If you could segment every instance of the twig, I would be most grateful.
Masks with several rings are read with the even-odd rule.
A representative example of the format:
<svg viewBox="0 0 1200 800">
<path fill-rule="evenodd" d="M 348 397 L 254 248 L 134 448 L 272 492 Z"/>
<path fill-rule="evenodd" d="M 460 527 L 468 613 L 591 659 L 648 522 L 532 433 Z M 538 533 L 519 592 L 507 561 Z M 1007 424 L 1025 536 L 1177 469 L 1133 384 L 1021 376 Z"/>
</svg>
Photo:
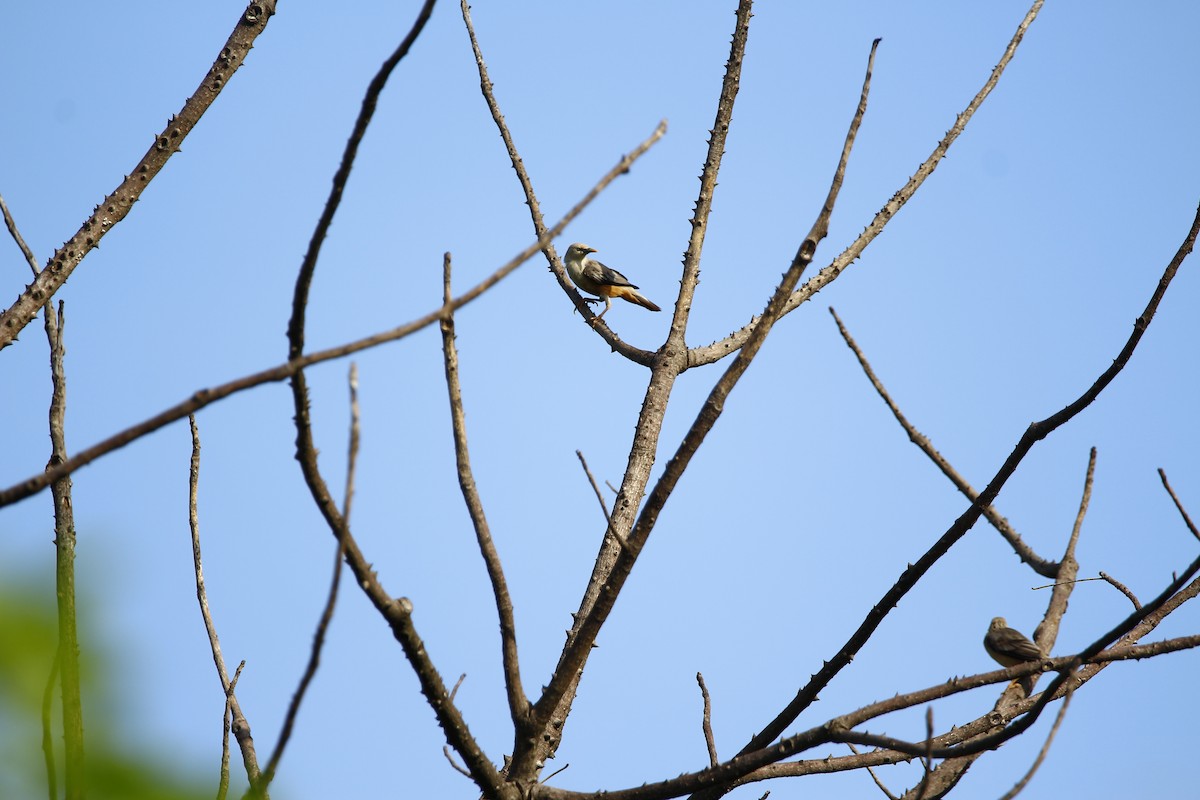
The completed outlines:
<svg viewBox="0 0 1200 800">
<path fill-rule="evenodd" d="M 719 762 L 711 722 L 711 698 L 701 672 L 697 672 L 696 677 L 702 696 L 703 707 L 702 722 L 702 729 L 708 751 L 710 766 L 716 766 Z"/>
<path fill-rule="evenodd" d="M 452 702 L 454 702 L 456 697 L 457 692 L 466 679 L 466 673 L 462 673 L 452 688 L 448 695 L 448 699 Z"/>
<path fill-rule="evenodd" d="M 54 481 L 131 442 L 231 395 L 262 384 L 286 380 L 306 367 L 339 358 L 406 337 L 436 322 L 471 302 L 509 275 L 553 239 L 591 203 L 600 192 L 631 167 L 664 133 L 661 125 L 634 150 L 627 154 L 542 238 L 529 245 L 512 259 L 453 301 L 399 327 L 328 349 L 313 352 L 268 369 L 211 388 L 198 390 L 187 399 L 78 453 L 54 469 L 30 477 L 0 492 L 0 508 L 41 492 Z"/>
<path fill-rule="evenodd" d="M 577 449 L 575 452 L 601 506 L 604 517 L 607 522 L 610 518 L 610 516 L 606 503 L 599 487 L 594 477 L 589 468 L 585 458 L 581 451 Z"/>
<path fill-rule="evenodd" d="M 525 695 L 521 681 L 513 607 L 499 554 L 492 536 L 471 467 L 455 337 L 454 319 L 452 315 L 440 323 L 445 376 L 449 401 L 458 481 L 492 588 L 499 622 L 506 691 L 511 718 L 517 731 L 527 733 L 531 723 L 529 716 L 530 702 Z M 449 302 L 451 295 L 451 256 L 446 252 L 443 261 L 444 302 Z"/>
<path fill-rule="evenodd" d="M 339 536 L 336 544 L 331 577 L 325 605 L 315 631 L 306 668 L 288 706 L 279 737 L 264 771 L 263 782 L 264 789 L 272 782 L 285 749 L 290 739 L 300 706 L 319 667 L 320 657 L 333 616 L 339 591 L 345 547 L 344 539 Z M 351 508 L 360 437 L 360 412 L 357 393 L 358 385 L 356 364 L 352 361 L 348 376 L 349 400 L 351 418 L 348 439 L 348 462 L 345 493 L 343 503 L 343 518 L 348 522 Z"/>
<path fill-rule="evenodd" d="M 207 599 L 202 566 L 197 498 L 200 461 L 200 440 L 194 416 L 189 416 L 189 423 L 192 440 L 192 447 L 189 477 L 189 523 L 191 534 L 197 598 L 209 640 L 214 662 L 232 717 L 232 730 L 240 748 L 248 779 L 252 787 L 257 784 L 260 774 L 255 748 L 249 722 L 242 713 L 225 666 L 217 632 L 211 614 Z"/>
<path fill-rule="evenodd" d="M 1105 581 L 1117 589 L 1129 599 L 1136 609 L 1141 607 L 1141 603 L 1130 589 L 1122 583 L 1105 572 L 1101 571 L 1097 577 L 1092 577 L 1060 582 L 1034 587 L 1031 589 L 1036 591 L 1063 585 L 1095 581 Z"/>
<path fill-rule="evenodd" d="M 836 323 L 842 338 L 855 355 L 864 373 L 910 439 L 973 504 L 979 495 L 974 489 L 934 446 L 928 438 L 913 426 L 899 408 L 875 373 L 862 351 L 833 307 L 828 308 Z M 1059 565 L 1036 554 L 1030 546 L 1026 544 L 1009 522 L 993 506 L 989 505 L 982 510 L 985 517 L 1010 545 L 1022 561 L 1029 564 L 1032 569 L 1045 577 L 1055 577 Z"/>
<path fill-rule="evenodd" d="M 244 659 L 238 665 L 228 688 L 223 713 L 222 755 L 220 767 L 220 773 L 217 800 L 225 800 L 228 793 L 230 777 L 230 755 L 229 740 L 232 718 L 230 699 L 246 663 Z"/>
<path fill-rule="evenodd" d="M 543 779 L 542 783 L 546 783 L 554 777 L 563 772 L 570 767 L 570 763 L 568 762 L 558 769 L 551 773 Z"/>
<path fill-rule="evenodd" d="M 360 409 L 358 397 L 358 372 L 356 362 L 351 361 L 348 375 L 348 383 L 350 414 L 350 427 L 348 439 L 348 463 L 342 513 L 344 518 L 348 521 L 351 515 L 352 503 L 355 491 L 355 483 L 357 460 L 360 443 Z M 340 566 L 343 547 L 339 541 L 338 556 L 336 563 Z"/>
<path fill-rule="evenodd" d="M 116 224 L 126 217 L 146 187 L 165 165 L 219 94 L 232 75 L 240 66 L 275 9 L 275 0 L 253 0 L 241 14 L 224 46 L 199 86 L 180 111 L 171 118 L 148 151 L 114 191 L 100 203 L 78 231 L 61 246 L 38 276 L 6 311 L 0 313 L 0 350 L 11 344 L 44 304 L 54 295 L 82 260 Z"/>
<path fill-rule="evenodd" d="M 1190 518 L 1179 499 L 1170 485 L 1164 470 L 1159 468 L 1158 473 L 1164 487 L 1168 493 L 1182 517 L 1184 522 L 1187 527 L 1197 539 L 1200 539 L 1200 531 Z"/>
<path fill-rule="evenodd" d="M 35 277 L 41 272 L 37 259 L 23 238 L 2 195 L 0 195 L 0 213 L 2 213 L 5 224 L 11 236 L 23 254 Z"/>
<path fill-rule="evenodd" d="M 1094 481 L 1095 468 L 1097 459 L 1097 449 L 1093 446 L 1090 450 L 1089 460 L 1085 476 L 1084 487 L 1076 517 L 1069 540 L 1067 550 L 1069 554 L 1074 552 L 1089 505 Z"/>
<path fill-rule="evenodd" d="M 1025 775 L 1007 792 L 999 800 L 1013 800 L 1028 784 L 1044 760 L 1059 728 L 1064 718 L 1074 691 L 1073 687 L 1068 684 L 1066 695 L 1046 739 L 1035 760 Z"/>
<path fill-rule="evenodd" d="M 1097 448 L 1091 447 L 1089 453 L 1084 484 L 1076 518 L 1058 567 L 1057 578 L 1046 612 L 1033 634 L 1033 640 L 1041 649 L 1043 653 L 1050 653 L 1057 636 L 1061 622 L 1067 610 L 1069 599 L 1076 585 L 1079 565 L 1075 555 L 1082 527 L 1090 502 L 1097 460 Z M 1027 695 L 1032 692 L 1037 676 L 1033 675 L 1021 684 Z"/>
<path fill-rule="evenodd" d="M 1135 609 L 1139 609 L 1142 607 L 1140 602 L 1134 593 L 1125 585 L 1105 572 L 1101 571 L 1099 577 L 1111 585 L 1127 597 L 1134 606 Z"/>
<path fill-rule="evenodd" d="M 891 792 L 881 780 L 876 773 L 873 766 L 867 766 L 866 769 L 873 781 L 889 800 L 899 800 L 899 798 Z M 858 748 L 852 743 L 847 743 L 847 747 L 857 756 L 861 754 Z"/>
<path fill-rule="evenodd" d="M 469 779 L 474 779 L 470 772 L 460 765 L 455 759 L 449 745 L 443 745 L 443 753 L 452 768 Z"/>
<path fill-rule="evenodd" d="M 933 711 L 932 706 L 927 706 L 925 717 L 926 727 L 925 752 L 922 757 L 923 774 L 922 779 L 917 788 L 916 800 L 924 800 L 929 786 L 930 777 L 933 771 L 932 760 L 933 738 Z"/>
</svg>

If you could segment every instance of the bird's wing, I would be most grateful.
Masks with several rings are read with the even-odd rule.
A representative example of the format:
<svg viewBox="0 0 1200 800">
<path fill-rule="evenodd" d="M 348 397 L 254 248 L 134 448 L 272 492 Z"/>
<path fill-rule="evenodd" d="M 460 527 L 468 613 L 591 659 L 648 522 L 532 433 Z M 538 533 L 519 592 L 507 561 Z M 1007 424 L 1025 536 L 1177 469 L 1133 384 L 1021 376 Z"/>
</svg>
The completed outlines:
<svg viewBox="0 0 1200 800">
<path fill-rule="evenodd" d="M 583 272 L 586 277 L 598 285 L 617 286 L 627 286 L 633 288 L 640 288 L 633 284 L 621 273 L 593 259 L 589 259 L 586 263 Z"/>
</svg>

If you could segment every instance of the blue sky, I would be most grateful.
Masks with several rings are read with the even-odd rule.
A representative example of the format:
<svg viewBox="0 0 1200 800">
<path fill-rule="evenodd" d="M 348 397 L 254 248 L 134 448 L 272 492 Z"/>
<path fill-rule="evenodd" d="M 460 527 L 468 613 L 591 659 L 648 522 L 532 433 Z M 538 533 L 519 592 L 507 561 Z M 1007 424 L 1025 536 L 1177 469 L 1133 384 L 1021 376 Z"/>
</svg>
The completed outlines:
<svg viewBox="0 0 1200 800">
<path fill-rule="evenodd" d="M 1048 3 L 999 86 L 914 200 L 837 282 L 778 325 L 672 499 L 598 643 L 557 760 L 559 787 L 620 789 L 703 766 L 697 670 L 708 679 L 719 751 L 730 756 L 834 653 L 886 588 L 967 506 L 911 444 L 869 386 L 825 309 L 834 305 L 909 418 L 977 488 L 996 471 L 1027 425 L 1072 401 L 1114 358 L 1191 223 L 1199 197 L 1197 5 L 1168 1 L 1135 13 L 1125 4 Z M 66 283 L 69 448 L 77 451 L 195 392 L 284 360 L 293 281 L 368 80 L 410 27 L 418 3 L 354 7 L 284 2 L 240 71 L 134 209 Z M 692 346 L 723 337 L 760 311 L 823 200 L 856 101 L 871 40 L 882 36 L 868 110 L 817 267 L 827 265 L 913 172 L 982 84 L 1026 10 L 1022 3 L 763 3 L 757 8 L 687 340 Z M 548 219 L 556 218 L 665 117 L 669 134 L 571 226 L 558 245 L 583 239 L 669 312 L 733 24 L 733 3 L 476 3 L 473 15 L 499 100 Z M 536 259 L 458 316 L 458 341 L 473 465 L 514 597 L 527 692 L 547 681 L 594 558 L 603 524 L 574 452 L 582 449 L 598 478 L 618 484 L 648 372 L 608 352 Z M 310 350 L 391 328 L 440 304 L 442 252 L 453 252 L 456 287 L 470 286 L 534 239 L 522 196 L 483 100 L 457 5 L 444 2 L 384 93 L 317 269 L 309 315 Z M 130 169 L 207 71 L 243 6 L 212 1 L 148 15 L 143 5 L 67 3 L 51 22 L 32 4 L 7 9 L 1 36 L 1 192 L 43 263 Z M 117 685 L 109 702 L 123 743 L 216 782 L 222 699 L 194 598 L 187 524 L 188 431 L 177 423 L 76 474 L 74 493 L 86 643 L 106 656 Z M 468 676 L 457 698 L 492 760 L 511 750 L 491 596 L 456 484 L 438 335 L 433 329 L 359 356 L 363 441 L 353 527 L 390 592 L 413 599 L 416 623 L 444 677 Z M 1147 600 L 1197 553 L 1154 472 L 1162 466 L 1193 515 L 1200 515 L 1196 353 L 1200 278 L 1186 263 L 1131 364 L 1092 407 L 1035 449 L 996 504 L 1041 555 L 1059 557 L 1076 512 L 1090 446 L 1100 450 L 1094 492 L 1079 548 L 1082 575 L 1110 572 Z M 209 594 L 227 659 L 249 661 L 238 694 L 264 751 L 270 748 L 302 668 L 334 552 L 292 457 L 291 392 L 271 384 L 203 410 L 200 512 Z M 322 666 L 277 779 L 278 796 L 476 796 L 443 761 L 440 733 L 394 640 L 358 591 L 346 583 Z M 993 615 L 1031 633 L 1049 597 L 993 530 L 980 524 L 908 596 L 797 729 L 893 694 L 993 668 L 979 643 Z M 1027 796 L 1180 796 L 1193 782 L 1185 763 L 1200 744 L 1188 711 L 1200 655 L 1190 652 L 1111 668 L 1079 695 Z M 9 486 L 45 465 L 46 346 L 38 323 L 1 355 L 0 485 Z M 0 582 L 28 582 L 53 598 L 50 497 L 41 495 L 0 511 Z M 346 361 L 309 371 L 320 463 L 335 487 L 345 472 Z M 1055 653 L 1072 653 L 1129 612 L 1127 600 L 1095 581 L 1077 587 Z M 978 762 L 953 796 L 997 797 L 1024 772 L 1050 720 Z M 665 420 L 660 468 L 693 418 L 721 366 L 683 374 Z M 863 796 L 876 791 L 862 774 L 744 787 L 733 797 Z M 606 318 L 627 342 L 656 349 L 670 318 L 621 303 Z M 988 689 L 934 707 L 938 723 L 970 719 L 991 706 Z M 7 306 L 30 278 L 12 245 L 0 246 Z M 922 708 L 869 725 L 871 732 L 920 739 Z M 1151 638 L 1196 633 L 1200 612 L 1186 606 Z M 916 766 L 880 773 L 896 791 L 917 779 Z"/>
</svg>

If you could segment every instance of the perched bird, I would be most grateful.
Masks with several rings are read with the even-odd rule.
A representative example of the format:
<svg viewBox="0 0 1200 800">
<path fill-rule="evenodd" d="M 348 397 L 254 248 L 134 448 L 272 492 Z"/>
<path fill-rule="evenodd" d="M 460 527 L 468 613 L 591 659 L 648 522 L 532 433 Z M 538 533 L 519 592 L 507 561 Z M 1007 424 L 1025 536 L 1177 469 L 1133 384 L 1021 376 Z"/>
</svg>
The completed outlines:
<svg viewBox="0 0 1200 800">
<path fill-rule="evenodd" d="M 1045 656 L 1040 647 L 1020 632 L 1008 626 L 1004 617 L 994 617 L 991 622 L 983 641 L 987 653 L 997 662 L 1005 667 L 1011 667 L 1025 662 L 1042 660 Z"/>
<path fill-rule="evenodd" d="M 574 243 L 568 247 L 565 259 L 565 263 L 568 274 L 578 289 L 603 299 L 605 303 L 605 309 L 595 318 L 599 320 L 611 307 L 611 297 L 617 297 L 636 304 L 655 312 L 660 312 L 661 308 L 637 292 L 638 287 L 630 282 L 624 275 L 587 256 L 597 250 L 582 243 Z"/>
</svg>

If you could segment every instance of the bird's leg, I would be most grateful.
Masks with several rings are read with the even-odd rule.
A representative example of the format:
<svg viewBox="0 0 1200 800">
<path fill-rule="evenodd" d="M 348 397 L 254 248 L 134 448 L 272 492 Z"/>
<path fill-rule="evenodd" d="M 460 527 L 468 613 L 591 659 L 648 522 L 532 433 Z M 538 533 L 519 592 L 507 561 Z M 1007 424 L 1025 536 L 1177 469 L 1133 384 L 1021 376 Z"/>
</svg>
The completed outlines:
<svg viewBox="0 0 1200 800">
<path fill-rule="evenodd" d="M 580 298 L 583 302 L 591 304 L 595 304 L 601 302 L 601 298 L 584 297 L 581 293 Z M 573 309 L 573 313 L 577 313 L 577 309 Z"/>
<path fill-rule="evenodd" d="M 611 299 L 605 295 L 602 299 L 603 299 L 605 303 L 605 309 L 598 315 L 593 319 L 591 323 L 593 326 L 601 320 L 606 313 L 610 310 L 611 306 Z"/>
</svg>

